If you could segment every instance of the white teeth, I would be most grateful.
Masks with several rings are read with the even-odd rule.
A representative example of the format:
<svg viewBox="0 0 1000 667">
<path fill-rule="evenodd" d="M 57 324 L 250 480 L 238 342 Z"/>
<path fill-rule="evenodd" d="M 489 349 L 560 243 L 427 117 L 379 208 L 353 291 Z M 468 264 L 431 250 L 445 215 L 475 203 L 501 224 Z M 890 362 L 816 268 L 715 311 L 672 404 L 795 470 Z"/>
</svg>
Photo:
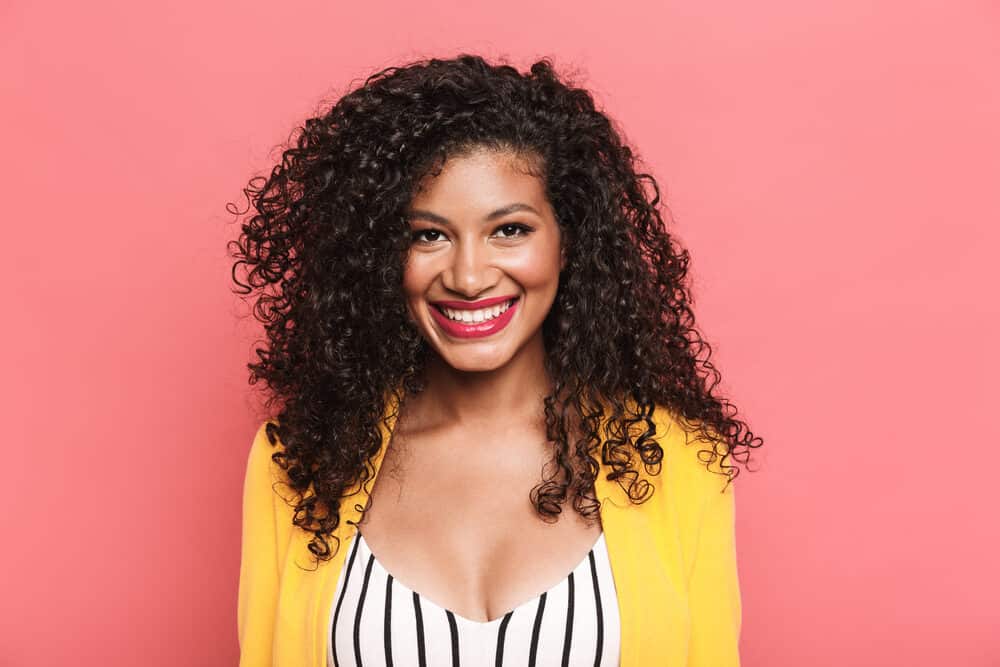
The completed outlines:
<svg viewBox="0 0 1000 667">
<path fill-rule="evenodd" d="M 513 301 L 513 299 L 505 303 L 497 305 L 491 308 L 480 309 L 476 310 L 456 310 L 445 308 L 442 309 L 448 318 L 457 321 L 465 323 L 478 323 L 492 319 L 498 316 L 509 308 Z"/>
</svg>

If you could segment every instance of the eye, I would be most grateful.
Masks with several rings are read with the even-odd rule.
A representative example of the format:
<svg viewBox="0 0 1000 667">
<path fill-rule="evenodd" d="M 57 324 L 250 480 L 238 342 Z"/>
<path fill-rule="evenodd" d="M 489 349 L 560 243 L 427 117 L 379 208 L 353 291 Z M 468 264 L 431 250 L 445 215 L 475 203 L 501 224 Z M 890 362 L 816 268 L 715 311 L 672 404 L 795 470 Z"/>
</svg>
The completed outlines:
<svg viewBox="0 0 1000 667">
<path fill-rule="evenodd" d="M 438 230 L 434 229 L 424 229 L 420 230 L 413 231 L 411 235 L 411 239 L 418 242 L 428 243 L 433 242 L 440 239 L 437 238 L 423 239 L 421 235 L 428 234 L 435 234 L 439 235 L 442 233 Z"/>
<path fill-rule="evenodd" d="M 501 238 L 516 238 L 519 236 L 526 236 L 533 231 L 532 228 L 520 223 L 507 223 L 497 228 L 498 232 L 502 230 L 510 233 L 510 235 L 502 235 Z"/>
</svg>

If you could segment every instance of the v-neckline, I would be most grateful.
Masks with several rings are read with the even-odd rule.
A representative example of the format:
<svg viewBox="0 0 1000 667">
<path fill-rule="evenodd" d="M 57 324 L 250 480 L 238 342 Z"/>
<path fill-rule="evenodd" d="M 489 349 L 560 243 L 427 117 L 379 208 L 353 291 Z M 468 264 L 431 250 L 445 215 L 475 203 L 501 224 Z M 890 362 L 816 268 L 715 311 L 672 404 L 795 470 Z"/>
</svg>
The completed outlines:
<svg viewBox="0 0 1000 667">
<path fill-rule="evenodd" d="M 362 546 L 372 560 L 373 567 L 379 570 L 382 575 L 391 576 L 394 585 L 399 587 L 409 594 L 415 595 L 420 599 L 422 604 L 426 604 L 453 617 L 459 621 L 474 627 L 478 626 L 485 628 L 499 623 L 516 612 L 530 605 L 536 604 L 542 597 L 553 591 L 566 582 L 570 577 L 589 564 L 592 557 L 596 557 L 595 552 L 605 539 L 605 533 L 603 529 L 589 550 L 570 572 L 565 575 L 557 582 L 542 592 L 510 609 L 494 619 L 486 621 L 473 620 L 446 608 L 408 586 L 385 568 L 364 539 L 362 533 L 358 531 L 355 537 L 360 540 Z"/>
</svg>

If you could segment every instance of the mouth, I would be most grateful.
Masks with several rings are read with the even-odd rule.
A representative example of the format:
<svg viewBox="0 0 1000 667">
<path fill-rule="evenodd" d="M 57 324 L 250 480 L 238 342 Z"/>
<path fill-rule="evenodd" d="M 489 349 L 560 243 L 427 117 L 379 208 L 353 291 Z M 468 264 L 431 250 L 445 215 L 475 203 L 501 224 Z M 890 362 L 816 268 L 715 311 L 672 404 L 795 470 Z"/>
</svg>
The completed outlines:
<svg viewBox="0 0 1000 667">
<path fill-rule="evenodd" d="M 493 335 L 504 329 L 511 320 L 518 309 L 520 301 L 520 297 L 514 297 L 503 302 L 489 307 L 476 309 L 459 309 L 445 307 L 435 303 L 431 303 L 431 311 L 433 318 L 444 332 L 452 337 L 463 338 L 476 338 Z"/>
<path fill-rule="evenodd" d="M 513 297 L 501 302 L 488 307 L 475 309 L 469 308 L 448 308 L 443 306 L 438 303 L 431 303 L 432 306 L 444 315 L 455 321 L 470 323 L 471 322 L 479 322 L 497 317 L 518 301 L 519 297 Z"/>
</svg>

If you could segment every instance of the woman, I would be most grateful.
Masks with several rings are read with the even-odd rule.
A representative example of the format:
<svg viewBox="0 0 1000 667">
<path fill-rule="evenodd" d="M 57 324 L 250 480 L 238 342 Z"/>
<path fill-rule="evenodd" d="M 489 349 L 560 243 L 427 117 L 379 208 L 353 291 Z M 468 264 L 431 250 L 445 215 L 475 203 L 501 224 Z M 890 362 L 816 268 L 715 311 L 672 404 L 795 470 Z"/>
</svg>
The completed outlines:
<svg viewBox="0 0 1000 667">
<path fill-rule="evenodd" d="M 253 181 L 245 191 L 255 210 L 235 243 L 234 277 L 266 328 L 267 344 L 251 367 L 251 384 L 264 379 L 275 418 L 262 424 L 251 447 L 246 471 L 238 623 L 242 665 L 713 665 L 737 665 L 741 609 L 734 539 L 733 457 L 760 445 L 724 399 L 712 394 L 719 373 L 697 354 L 708 347 L 695 330 L 687 277 L 688 255 L 663 227 L 655 179 L 635 171 L 633 154 L 585 90 L 561 82 L 546 59 L 526 73 L 464 54 L 452 60 L 431 59 L 376 73 L 305 127 L 267 178 Z"/>
</svg>

